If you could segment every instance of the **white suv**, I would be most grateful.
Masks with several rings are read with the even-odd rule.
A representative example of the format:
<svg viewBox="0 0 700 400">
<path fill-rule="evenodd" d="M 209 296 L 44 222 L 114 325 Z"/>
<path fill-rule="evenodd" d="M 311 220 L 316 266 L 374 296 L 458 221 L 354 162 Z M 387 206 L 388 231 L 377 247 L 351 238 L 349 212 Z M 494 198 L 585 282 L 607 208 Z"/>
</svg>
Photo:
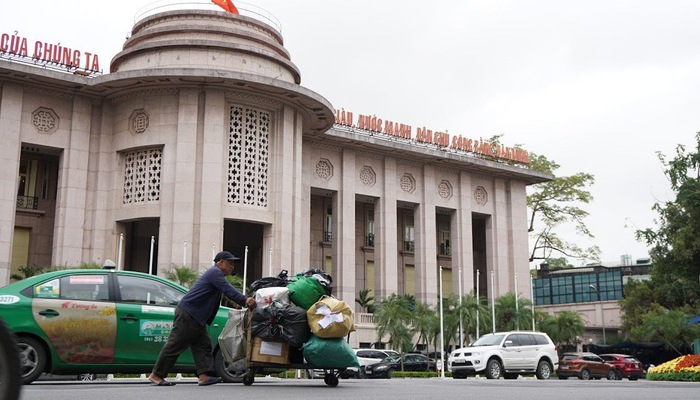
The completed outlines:
<svg viewBox="0 0 700 400">
<path fill-rule="evenodd" d="M 506 379 L 515 379 L 522 374 L 535 374 L 538 379 L 549 379 L 552 373 L 557 369 L 559 360 L 556 347 L 546 333 L 527 331 L 515 331 L 511 332 L 501 332 L 482 336 L 468 347 L 453 350 L 448 359 L 448 368 L 454 379 L 465 378 L 470 375 L 483 374 L 489 379 L 497 379 L 502 376 Z"/>
</svg>

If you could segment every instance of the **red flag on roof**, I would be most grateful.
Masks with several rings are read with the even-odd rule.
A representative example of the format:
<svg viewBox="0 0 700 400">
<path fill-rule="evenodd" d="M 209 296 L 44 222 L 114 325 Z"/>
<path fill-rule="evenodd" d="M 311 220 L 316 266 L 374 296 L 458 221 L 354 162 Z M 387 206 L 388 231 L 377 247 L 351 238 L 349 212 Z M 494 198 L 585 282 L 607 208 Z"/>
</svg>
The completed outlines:
<svg viewBox="0 0 700 400">
<path fill-rule="evenodd" d="M 213 3 L 219 6 L 226 11 L 230 13 L 239 14 L 239 12 L 231 0 L 212 0 Z"/>
</svg>

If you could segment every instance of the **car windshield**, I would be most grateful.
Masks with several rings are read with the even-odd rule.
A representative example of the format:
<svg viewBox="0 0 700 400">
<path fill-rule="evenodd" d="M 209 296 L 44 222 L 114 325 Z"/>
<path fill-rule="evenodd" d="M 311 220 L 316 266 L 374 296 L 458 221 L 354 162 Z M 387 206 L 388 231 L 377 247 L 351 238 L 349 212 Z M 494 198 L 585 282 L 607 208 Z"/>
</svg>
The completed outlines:
<svg viewBox="0 0 700 400">
<path fill-rule="evenodd" d="M 481 337 L 473 343 L 472 343 L 470 347 L 487 346 L 499 345 L 503 339 L 504 335 L 500 334 L 490 334 Z"/>
<path fill-rule="evenodd" d="M 380 362 L 396 362 L 400 361 L 400 357 L 398 356 L 389 356 L 385 358 Z"/>
</svg>

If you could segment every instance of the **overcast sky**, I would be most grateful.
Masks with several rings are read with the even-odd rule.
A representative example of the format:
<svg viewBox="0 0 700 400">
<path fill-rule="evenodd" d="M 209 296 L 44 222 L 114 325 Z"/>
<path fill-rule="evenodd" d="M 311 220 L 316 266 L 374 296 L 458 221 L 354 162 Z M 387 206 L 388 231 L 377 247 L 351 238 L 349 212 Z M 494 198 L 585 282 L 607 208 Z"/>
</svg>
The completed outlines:
<svg viewBox="0 0 700 400">
<path fill-rule="evenodd" d="M 586 221 L 596 239 L 590 243 L 568 231 L 565 238 L 584 247 L 595 244 L 602 249 L 602 260 L 616 262 L 626 253 L 634 259 L 647 257 L 647 247 L 633 238 L 635 229 L 655 226 L 652 204 L 674 199 L 656 152 L 672 156 L 678 143 L 694 148 L 695 134 L 700 128 L 700 1 L 589 0 L 585 2 L 558 0 L 411 1 L 253 0 L 246 2 L 267 10 L 279 20 L 287 49 L 301 72 L 302 85 L 326 97 L 335 107 L 361 114 L 374 114 L 383 119 L 479 139 L 501 134 L 505 145 L 516 145 L 560 163 L 559 176 L 584 172 L 594 174 L 597 182 L 590 188 L 595 201 L 584 208 L 591 214 Z M 115 2 L 36 0 L 5 2 L 0 13 L 0 33 L 17 33 L 32 42 L 40 40 L 98 54 L 101 68 L 108 73 L 110 59 L 120 50 L 138 12 L 153 0 L 122 0 Z"/>
</svg>

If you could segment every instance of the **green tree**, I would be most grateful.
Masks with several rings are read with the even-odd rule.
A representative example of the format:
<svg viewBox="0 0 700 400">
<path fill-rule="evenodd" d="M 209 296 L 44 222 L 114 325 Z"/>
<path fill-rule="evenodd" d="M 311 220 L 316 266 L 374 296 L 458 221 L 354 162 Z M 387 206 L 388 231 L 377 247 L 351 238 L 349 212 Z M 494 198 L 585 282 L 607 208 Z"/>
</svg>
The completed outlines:
<svg viewBox="0 0 700 400">
<path fill-rule="evenodd" d="M 490 311 L 488 307 L 485 303 L 477 301 L 474 291 L 462 297 L 461 305 L 460 303 L 456 310 L 462 322 L 463 340 L 464 342 L 459 344 L 459 348 L 465 346 L 470 342 L 469 336 L 476 340 L 477 317 L 478 315 L 479 331 L 480 335 L 489 331 L 491 326 Z"/>
<path fill-rule="evenodd" d="M 670 310 L 657 315 L 652 316 L 643 324 L 644 338 L 649 341 L 662 341 L 666 347 L 681 355 L 687 354 L 692 348 L 694 340 L 700 337 L 700 327 L 696 324 L 688 324 L 690 317 L 680 310 Z"/>
<path fill-rule="evenodd" d="M 572 346 L 576 338 L 582 335 L 585 329 L 582 318 L 577 312 L 568 310 L 560 312 L 553 316 L 546 316 L 539 326 L 539 330 L 547 333 L 557 346 L 560 353 L 564 352 L 568 348 Z"/>
<path fill-rule="evenodd" d="M 590 214 L 578 205 L 587 204 L 594 200 L 587 188 L 595 182 L 594 175 L 584 173 L 578 173 L 570 176 L 560 176 L 548 181 L 530 186 L 531 193 L 527 195 L 527 204 L 530 212 L 529 221 L 529 230 L 533 244 L 530 254 L 530 261 L 539 260 L 546 260 L 555 255 L 590 261 L 599 261 L 600 251 L 596 245 L 586 249 L 581 248 L 575 244 L 564 240 L 557 234 L 557 229 L 566 224 L 573 224 L 577 233 L 587 238 L 594 238 L 583 220 Z M 560 165 L 544 156 L 530 153 L 530 169 L 548 174 L 555 174 Z"/>
<path fill-rule="evenodd" d="M 194 283 L 198 277 L 198 273 L 194 271 L 190 268 L 185 266 L 180 266 L 180 267 L 173 265 L 174 267 L 164 273 L 165 278 L 189 289 Z"/>
<path fill-rule="evenodd" d="M 700 303 L 700 287 L 697 280 L 700 275 L 700 132 L 696 137 L 695 152 L 690 152 L 682 145 L 677 145 L 675 157 L 669 161 L 661 152 L 656 154 L 665 168 L 665 173 L 676 196 L 674 200 L 665 202 L 658 202 L 651 208 L 659 214 L 656 229 L 648 228 L 636 232 L 637 238 L 646 242 L 650 247 L 650 253 L 653 263 L 651 277 L 654 300 L 665 308 L 674 309 L 689 305 L 697 308 Z"/>
<path fill-rule="evenodd" d="M 627 281 L 624 287 L 625 296 L 618 301 L 622 312 L 621 319 L 621 329 L 631 340 L 638 341 L 643 341 L 644 335 L 643 331 L 645 319 L 645 315 L 656 308 L 663 309 L 660 305 L 655 302 L 653 295 L 653 289 L 650 284 L 650 281 L 640 281 L 633 279 Z"/>
<path fill-rule="evenodd" d="M 411 326 L 416 308 L 415 298 L 411 296 L 392 294 L 377 304 L 375 308 L 374 318 L 374 322 L 377 328 L 377 341 L 381 341 L 384 336 L 388 334 L 390 347 L 402 354 L 405 352 L 410 351 L 413 347 L 412 341 L 414 332 Z M 401 368 L 403 371 L 403 356 L 402 358 Z"/>
<path fill-rule="evenodd" d="M 374 306 L 373 302 L 375 298 L 369 294 L 372 292 L 368 289 L 363 289 L 358 292 L 358 296 L 354 301 L 359 304 L 362 310 L 368 313 L 372 313 L 374 310 Z"/>
<path fill-rule="evenodd" d="M 434 340 L 437 331 L 439 333 L 439 317 L 436 312 L 427 304 L 419 301 L 416 305 L 416 310 L 413 319 L 412 325 L 415 332 L 418 333 L 418 340 L 417 344 L 423 344 L 427 349 L 430 343 Z"/>
<path fill-rule="evenodd" d="M 499 331 L 522 330 L 528 330 L 532 329 L 532 320 L 531 301 L 520 296 L 517 300 L 518 307 L 515 306 L 516 302 L 515 293 L 509 292 L 496 299 L 495 313 L 497 323 L 495 328 Z"/>
<path fill-rule="evenodd" d="M 33 265 L 31 266 L 22 266 L 18 267 L 19 274 L 11 274 L 10 278 L 17 281 L 25 279 L 33 276 L 38 275 L 44 272 L 45 268 L 39 266 Z"/>
</svg>

